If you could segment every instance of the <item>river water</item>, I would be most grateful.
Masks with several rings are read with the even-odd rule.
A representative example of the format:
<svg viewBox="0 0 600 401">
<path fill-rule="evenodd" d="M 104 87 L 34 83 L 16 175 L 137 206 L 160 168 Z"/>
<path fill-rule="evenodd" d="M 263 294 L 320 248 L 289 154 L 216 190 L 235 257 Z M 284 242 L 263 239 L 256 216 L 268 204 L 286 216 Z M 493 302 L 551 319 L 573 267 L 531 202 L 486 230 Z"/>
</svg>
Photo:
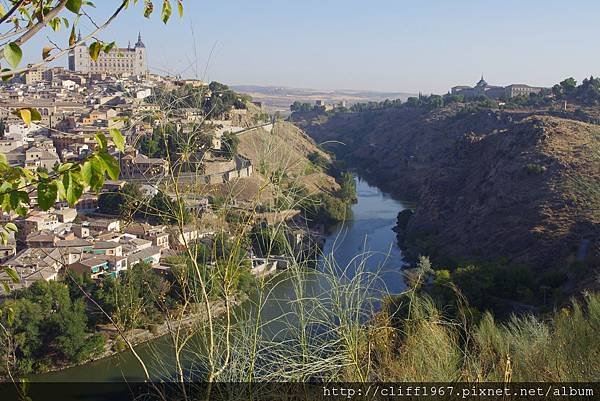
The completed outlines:
<svg viewBox="0 0 600 401">
<path fill-rule="evenodd" d="M 400 249 L 396 245 L 395 233 L 391 230 L 395 225 L 397 213 L 401 210 L 406 209 L 409 205 L 394 199 L 363 180 L 357 179 L 357 202 L 352 208 L 352 217 L 346 222 L 334 228 L 327 237 L 322 255 L 331 255 L 344 274 L 350 277 L 358 270 L 376 272 L 381 286 L 391 293 L 397 293 L 403 290 L 405 286 L 401 276 L 401 270 L 404 263 Z M 31 377 L 32 381 L 67 382 L 84 382 L 129 381 L 143 380 L 144 376 L 140 365 L 131 353 L 125 352 L 118 355 L 61 371 Z M 272 319 L 286 312 L 286 302 L 280 301 L 293 296 L 294 292 L 291 283 L 282 278 L 273 288 L 270 296 L 277 302 L 267 302 L 261 315 L 261 319 Z M 169 338 L 160 338 L 147 344 L 143 344 L 136 348 L 139 354 L 148 364 L 152 372 L 152 361 L 156 359 L 157 352 L 162 353 L 161 364 L 169 359 L 170 342 Z M 278 331 L 274 322 L 272 332 Z M 324 269 L 323 261 L 317 269 Z M 309 285 L 321 287 L 319 283 Z M 359 259 L 355 255 L 364 255 Z"/>
</svg>

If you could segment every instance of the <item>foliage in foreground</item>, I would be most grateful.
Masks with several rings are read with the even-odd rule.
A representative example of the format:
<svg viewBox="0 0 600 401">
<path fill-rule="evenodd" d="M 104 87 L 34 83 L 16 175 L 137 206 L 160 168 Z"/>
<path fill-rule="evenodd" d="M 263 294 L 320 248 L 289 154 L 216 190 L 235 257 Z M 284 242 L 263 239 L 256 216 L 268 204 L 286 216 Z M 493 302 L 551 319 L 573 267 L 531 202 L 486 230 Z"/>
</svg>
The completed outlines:
<svg viewBox="0 0 600 401">
<path fill-rule="evenodd" d="M 373 369 L 374 379 L 391 381 L 597 381 L 600 368 L 600 339 L 597 334 L 600 327 L 600 293 L 586 294 L 583 302 L 573 301 L 571 307 L 559 310 L 548 320 L 532 316 L 513 317 L 505 322 L 499 323 L 491 313 L 485 313 L 479 321 L 463 306 L 459 315 L 451 320 L 429 297 L 408 295 L 389 299 L 374 332 L 380 336 Z"/>
</svg>

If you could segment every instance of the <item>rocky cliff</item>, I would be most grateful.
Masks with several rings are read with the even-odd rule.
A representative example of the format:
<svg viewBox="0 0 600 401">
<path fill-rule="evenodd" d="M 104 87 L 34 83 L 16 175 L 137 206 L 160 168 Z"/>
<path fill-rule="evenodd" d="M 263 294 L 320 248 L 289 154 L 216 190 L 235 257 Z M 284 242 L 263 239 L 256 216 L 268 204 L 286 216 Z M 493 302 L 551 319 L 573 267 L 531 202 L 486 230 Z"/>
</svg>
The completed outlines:
<svg viewBox="0 0 600 401">
<path fill-rule="evenodd" d="M 429 254 L 442 264 L 455 264 L 470 261 L 504 261 L 537 269 L 556 268 L 567 271 L 577 266 L 597 267 L 600 249 L 600 126 L 568 118 L 561 118 L 546 112 L 473 109 L 465 105 L 456 104 L 432 111 L 409 107 L 353 113 L 297 117 L 295 122 L 319 142 L 323 143 L 397 197 L 417 201 L 416 209 L 400 236 L 409 255 Z"/>
</svg>

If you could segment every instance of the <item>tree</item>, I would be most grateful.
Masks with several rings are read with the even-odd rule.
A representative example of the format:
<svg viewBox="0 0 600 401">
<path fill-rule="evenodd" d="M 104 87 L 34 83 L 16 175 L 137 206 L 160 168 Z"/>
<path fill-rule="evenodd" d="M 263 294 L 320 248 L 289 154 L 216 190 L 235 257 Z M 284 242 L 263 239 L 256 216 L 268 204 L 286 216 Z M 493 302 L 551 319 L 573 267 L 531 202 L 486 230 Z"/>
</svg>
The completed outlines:
<svg viewBox="0 0 600 401">
<path fill-rule="evenodd" d="M 222 138 L 222 151 L 223 155 L 229 159 L 233 159 L 237 154 L 239 144 L 240 140 L 237 135 L 226 131 Z"/>
<path fill-rule="evenodd" d="M 575 89 L 577 87 L 577 83 L 575 79 L 571 77 L 560 82 L 560 86 L 563 90 L 566 95 L 568 95 L 572 93 Z"/>
<path fill-rule="evenodd" d="M 303 205 L 301 205 L 307 218 L 314 223 L 332 223 L 344 221 L 349 218 L 351 211 L 348 203 L 341 199 L 325 193 L 323 193 L 316 195 L 312 195 L 306 198 Z"/>
<path fill-rule="evenodd" d="M 442 107 L 444 104 L 443 98 L 439 95 L 430 95 L 427 100 L 428 106 L 433 109 Z"/>
<path fill-rule="evenodd" d="M 136 213 L 140 201 L 143 197 L 138 183 L 128 183 L 119 191 L 102 193 L 98 198 L 98 207 L 101 213 L 115 215 L 130 214 L 132 215 Z"/>
<path fill-rule="evenodd" d="M 266 227 L 259 225 L 255 225 L 252 230 L 251 234 L 250 234 L 254 250 L 262 257 L 267 257 L 273 255 L 284 255 L 288 253 L 289 247 L 289 243 L 282 228 L 270 227 Z"/>
<path fill-rule="evenodd" d="M 356 202 L 356 182 L 353 174 L 346 172 L 342 172 L 339 179 L 340 186 L 340 190 L 338 191 L 338 195 L 341 199 L 352 203 Z"/>
<path fill-rule="evenodd" d="M 175 224 L 178 222 L 182 222 L 183 224 L 187 224 L 191 217 L 185 205 L 184 201 L 180 199 L 174 200 L 164 192 L 160 191 L 151 199 L 146 208 L 145 215 L 148 218 L 152 220 L 168 224 Z"/>
<path fill-rule="evenodd" d="M 1 365 L 13 370 L 18 374 L 26 374 L 32 372 L 42 346 L 42 338 L 40 332 L 40 322 L 44 316 L 41 306 L 27 299 L 20 299 L 6 301 L 2 308 L 7 312 L 2 314 L 2 326 L 6 328 L 4 333 L 0 333 L 0 337 L 4 346 L 0 349 L 2 352 L 1 359 L 7 363 Z"/>
<path fill-rule="evenodd" d="M 11 354 L 14 359 L 14 367 L 18 373 L 28 373 L 36 370 L 43 359 L 50 359 L 49 363 L 70 362 L 81 362 L 96 354 L 102 349 L 103 341 L 102 336 L 89 334 L 88 320 L 83 299 L 72 300 L 67 285 L 53 281 L 37 281 L 29 288 L 18 293 L 16 298 L 8 301 L 3 305 L 3 309 L 13 312 L 3 315 L 3 325 L 6 329 L 0 336 L 10 347 L 6 348 L 4 357 L 10 362 Z"/>
<path fill-rule="evenodd" d="M 149 323 L 154 323 L 160 320 L 159 308 L 169 290 L 168 283 L 154 272 L 151 265 L 145 262 L 139 262 L 115 278 L 111 277 L 100 282 L 94 292 L 94 297 L 99 303 L 103 310 L 124 330 L 137 328 Z"/>
<path fill-rule="evenodd" d="M 313 111 L 314 107 L 309 103 L 296 101 L 290 106 L 290 111 L 295 112 L 303 113 L 307 113 Z"/>
</svg>

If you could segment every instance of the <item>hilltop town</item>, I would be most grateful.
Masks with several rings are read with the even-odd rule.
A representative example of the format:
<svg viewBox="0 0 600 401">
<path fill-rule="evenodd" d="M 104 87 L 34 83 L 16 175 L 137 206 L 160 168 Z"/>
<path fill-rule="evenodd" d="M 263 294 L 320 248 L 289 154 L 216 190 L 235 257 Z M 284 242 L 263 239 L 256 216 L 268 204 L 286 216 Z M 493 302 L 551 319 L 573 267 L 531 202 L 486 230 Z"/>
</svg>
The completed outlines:
<svg viewBox="0 0 600 401">
<path fill-rule="evenodd" d="M 256 219 L 267 224 L 282 220 L 298 220 L 301 211 L 270 212 L 261 202 L 273 203 L 272 194 L 262 195 L 266 200 L 256 198 L 268 175 L 261 150 L 267 141 L 280 141 L 279 145 L 289 147 L 282 153 L 309 165 L 308 153 L 327 159 L 303 134 L 282 122 L 275 123 L 261 109 L 261 104 L 237 94 L 224 85 L 149 74 L 146 62 L 146 48 L 140 35 L 134 47 L 115 48 L 92 62 L 84 45 L 73 48 L 69 58 L 69 67 L 35 68 L 3 84 L 0 90 L 0 152 L 9 164 L 32 170 L 51 171 L 58 163 L 81 162 L 98 146 L 96 134 L 119 128 L 126 138 L 125 152 L 119 152 L 112 140 L 107 145 L 110 153 L 120 162 L 120 180 L 107 180 L 99 193 L 87 191 L 72 208 L 65 202 L 58 202 L 48 211 L 37 210 L 37 192 L 30 193 L 31 207 L 28 215 L 2 214 L 3 222 L 14 222 L 18 229 L 0 249 L 0 262 L 18 273 L 19 281 L 10 280 L 5 271 L 0 279 L 13 291 L 29 287 L 36 281 L 60 280 L 66 270 L 88 274 L 95 280 L 114 277 L 139 263 L 147 263 L 159 272 L 169 271 L 164 259 L 181 254 L 189 244 L 198 242 L 211 243 L 216 232 L 227 229 L 218 220 L 213 205 L 224 203 L 239 211 L 261 211 Z M 125 193 L 152 202 L 185 203 L 186 212 L 194 217 L 194 222 L 179 230 L 169 222 L 146 213 L 132 212 L 127 217 L 118 211 L 123 206 L 114 200 Z M 176 143 L 179 137 L 191 138 L 197 132 L 200 139 L 191 157 L 185 163 Z M 247 256 L 255 275 L 275 267 L 276 261 L 262 258 L 249 248 Z M 315 184 L 335 190 L 338 184 L 330 177 L 316 171 L 305 185 L 317 191 Z M 297 229 L 288 233 L 298 253 L 312 233 L 300 223 Z M 19 117 L 17 111 L 24 108 L 39 110 L 41 119 L 27 124 Z M 173 178 L 187 187 L 185 194 L 171 192 Z M 174 103 L 173 93 L 183 94 L 179 105 L 165 109 L 165 102 Z M 187 101 L 189 93 L 201 96 L 196 104 Z M 229 196 L 233 184 L 243 189 Z"/>
</svg>

